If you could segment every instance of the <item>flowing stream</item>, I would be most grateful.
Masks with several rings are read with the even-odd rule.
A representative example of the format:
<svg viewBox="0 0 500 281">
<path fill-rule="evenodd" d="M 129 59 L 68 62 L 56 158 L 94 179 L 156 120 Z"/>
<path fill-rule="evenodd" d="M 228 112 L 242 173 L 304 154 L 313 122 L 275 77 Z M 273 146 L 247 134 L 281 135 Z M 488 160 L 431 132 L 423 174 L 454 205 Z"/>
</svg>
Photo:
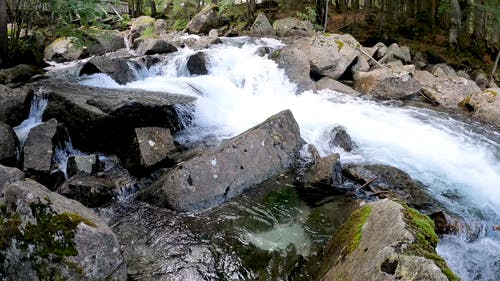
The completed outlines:
<svg viewBox="0 0 500 281">
<path fill-rule="evenodd" d="M 500 133 L 486 130 L 476 124 L 469 124 L 455 119 L 446 114 L 423 108 L 391 106 L 326 90 L 316 93 L 310 92 L 296 93 L 296 87 L 268 56 L 257 56 L 259 49 L 265 46 L 275 50 L 283 45 L 274 39 L 226 38 L 223 44 L 215 45 L 205 50 L 208 57 L 208 75 L 190 76 L 185 60 L 195 51 L 185 48 L 148 69 L 144 68 L 136 72 L 138 80 L 123 86 L 116 83 L 108 75 L 98 74 L 78 78 L 81 84 L 112 88 L 135 88 L 183 94 L 196 96 L 193 119 L 189 127 L 177 136 L 177 140 L 182 143 L 194 142 L 208 137 L 222 139 L 232 137 L 261 122 L 270 116 L 284 109 L 290 109 L 299 124 L 302 136 L 306 142 L 314 144 L 323 156 L 340 151 L 342 163 L 382 163 L 400 168 L 425 185 L 429 193 L 446 207 L 448 211 L 462 217 L 466 223 L 478 227 L 477 235 L 473 238 L 465 234 L 444 236 L 437 249 L 451 267 L 464 280 L 500 280 L 500 234 L 493 229 L 500 224 Z M 265 249 L 285 249 L 292 244 L 306 256 L 310 246 L 296 242 L 298 236 L 303 236 L 304 227 L 285 222 L 275 224 L 273 228 L 257 234 L 247 232 L 241 236 L 244 241 Z M 328 144 L 330 130 L 337 125 L 344 126 L 358 147 L 349 153 Z M 286 232 L 286 237 L 276 241 L 271 238 L 281 237 Z"/>
</svg>

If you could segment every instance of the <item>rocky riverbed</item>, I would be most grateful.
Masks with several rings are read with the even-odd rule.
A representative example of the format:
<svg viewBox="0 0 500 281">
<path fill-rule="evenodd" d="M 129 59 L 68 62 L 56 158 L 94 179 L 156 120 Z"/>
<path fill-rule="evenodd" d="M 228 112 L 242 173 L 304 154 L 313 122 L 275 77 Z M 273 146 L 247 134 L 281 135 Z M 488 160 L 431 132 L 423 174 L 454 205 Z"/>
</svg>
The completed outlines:
<svg viewBox="0 0 500 281">
<path fill-rule="evenodd" d="M 497 267 L 499 242 L 498 225 L 500 152 L 498 87 L 443 65 L 431 65 L 415 60 L 407 46 L 379 44 L 363 48 L 351 35 L 317 34 L 308 23 L 289 18 L 271 24 L 261 14 L 247 36 L 234 38 L 188 34 L 168 33 L 154 19 L 138 18 L 126 35 L 118 34 L 83 51 L 68 38 L 61 38 L 46 48 L 46 60 L 57 62 L 44 77 L 29 67 L 1 70 L 0 101 L 0 236 L 0 278 L 7 280 L 247 280 L 459 280 L 496 280 L 500 277 Z M 196 19 L 189 25 L 191 33 L 208 33 L 216 21 Z M 151 25 L 156 33 L 146 39 L 141 32 Z M 468 248 L 480 250 L 466 257 Z M 132 48 L 125 48 L 124 37 Z M 462 242 L 462 249 L 452 248 Z M 440 244 L 437 232 L 445 242 Z"/>
</svg>

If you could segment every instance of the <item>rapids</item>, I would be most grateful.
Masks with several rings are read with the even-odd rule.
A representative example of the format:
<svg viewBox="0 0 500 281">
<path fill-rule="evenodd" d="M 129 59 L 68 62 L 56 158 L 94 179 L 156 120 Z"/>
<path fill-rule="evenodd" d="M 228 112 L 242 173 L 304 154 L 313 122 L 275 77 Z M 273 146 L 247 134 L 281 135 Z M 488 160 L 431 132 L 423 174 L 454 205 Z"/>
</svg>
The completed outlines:
<svg viewBox="0 0 500 281">
<path fill-rule="evenodd" d="M 317 93 L 309 92 L 297 93 L 296 86 L 288 80 L 283 70 L 266 56 L 257 56 L 259 48 L 266 46 L 274 50 L 282 47 L 282 43 L 273 39 L 243 38 L 223 38 L 223 43 L 204 50 L 208 56 L 208 75 L 190 76 L 186 66 L 187 58 L 196 51 L 185 48 L 172 55 L 165 56 L 162 61 L 149 69 L 143 68 L 136 72 L 137 80 L 123 86 L 116 83 L 109 76 L 101 74 L 79 77 L 68 77 L 86 85 L 113 88 L 136 88 L 197 96 L 193 108 L 178 108 L 182 110 L 193 111 L 189 127 L 177 135 L 177 142 L 186 143 L 214 137 L 220 140 L 234 136 L 255 125 L 283 109 L 291 109 L 298 123 L 304 140 L 315 145 L 323 156 L 340 151 L 342 163 L 382 163 L 400 168 L 425 185 L 429 193 L 451 212 L 463 218 L 465 222 L 480 229 L 473 240 L 464 233 L 455 236 L 447 235 L 439 243 L 437 250 L 446 260 L 451 268 L 464 280 L 500 280 L 500 234 L 492 229 L 500 223 L 500 133 L 481 128 L 478 124 L 461 121 L 447 114 L 427 109 L 408 106 L 402 107 L 380 103 L 364 98 L 358 98 L 327 90 Z M 290 244 L 299 244 L 293 235 L 303 235 L 297 225 L 279 224 L 272 229 L 258 234 L 245 232 L 242 239 L 263 248 L 284 249 Z M 344 126 L 358 147 L 349 153 L 328 144 L 328 132 L 337 125 Z M 286 232 L 294 233 L 281 242 L 269 240 Z M 300 249 L 305 252 L 309 251 L 307 244 L 300 244 Z"/>
</svg>

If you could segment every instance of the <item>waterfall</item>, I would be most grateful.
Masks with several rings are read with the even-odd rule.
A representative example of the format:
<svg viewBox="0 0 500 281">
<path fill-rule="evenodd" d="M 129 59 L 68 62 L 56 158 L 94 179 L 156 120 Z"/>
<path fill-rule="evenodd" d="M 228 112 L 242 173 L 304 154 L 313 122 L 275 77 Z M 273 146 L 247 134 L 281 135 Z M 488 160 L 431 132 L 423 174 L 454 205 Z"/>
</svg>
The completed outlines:
<svg viewBox="0 0 500 281">
<path fill-rule="evenodd" d="M 288 80 L 283 70 L 266 56 L 260 57 L 256 53 L 263 45 L 275 50 L 282 46 L 281 42 L 271 39 L 225 38 L 223 44 L 215 45 L 206 50 L 209 74 L 200 76 L 190 76 L 186 66 L 186 58 L 195 52 L 186 48 L 176 53 L 176 57 L 164 63 L 148 77 L 120 86 L 107 76 L 102 74 L 86 77 L 82 84 L 104 87 L 127 87 L 184 94 L 198 97 L 193 110 L 193 118 L 189 121 L 190 127 L 179 134 L 176 139 L 182 143 L 194 142 L 210 136 L 220 139 L 230 138 L 261 122 L 270 116 L 284 109 L 291 109 L 298 123 L 304 140 L 315 145 L 323 156 L 340 150 L 329 145 L 329 133 L 332 128 L 339 125 L 344 126 L 358 147 L 351 152 L 341 152 L 341 160 L 345 163 L 380 163 L 395 166 L 407 172 L 415 179 L 423 182 L 430 194 L 438 200 L 451 212 L 463 217 L 467 224 L 479 225 L 484 229 L 474 241 L 469 241 L 464 235 L 444 236 L 437 249 L 463 280 L 498 280 L 500 276 L 498 269 L 500 242 L 499 232 L 492 229 L 500 223 L 500 133 L 483 130 L 478 126 L 457 120 L 446 114 L 419 108 L 384 105 L 364 98 L 358 98 L 327 90 L 316 93 L 310 92 L 296 93 L 296 86 Z"/>
<path fill-rule="evenodd" d="M 23 121 L 17 126 L 13 128 L 19 140 L 21 149 L 24 145 L 24 144 L 31 129 L 42 123 L 42 116 L 48 104 L 48 100 L 46 95 L 43 89 L 39 89 L 33 96 L 31 101 L 31 105 L 29 114 L 28 118 Z"/>
</svg>

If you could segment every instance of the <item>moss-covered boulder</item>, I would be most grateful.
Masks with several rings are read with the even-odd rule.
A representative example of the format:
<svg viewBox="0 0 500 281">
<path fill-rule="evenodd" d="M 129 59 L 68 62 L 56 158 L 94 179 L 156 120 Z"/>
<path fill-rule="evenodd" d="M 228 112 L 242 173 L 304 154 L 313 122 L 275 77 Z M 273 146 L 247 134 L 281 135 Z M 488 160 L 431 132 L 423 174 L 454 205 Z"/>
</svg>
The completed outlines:
<svg viewBox="0 0 500 281">
<path fill-rule="evenodd" d="M 464 100 L 458 104 L 466 110 L 473 112 L 473 116 L 477 117 L 477 118 L 486 123 L 496 126 L 497 129 L 500 129 L 500 88 L 489 88 L 482 91 L 467 96 Z"/>
<path fill-rule="evenodd" d="M 87 54 L 86 49 L 83 43 L 80 39 L 73 37 L 62 37 L 57 39 L 45 48 L 44 55 L 44 60 L 51 61 L 62 62 L 76 60 L 85 57 Z"/>
<path fill-rule="evenodd" d="M 437 280 L 458 280 L 455 274 L 447 267 L 446 262 L 434 251 L 439 239 L 434 231 L 434 225 L 431 219 L 415 210 L 384 198 L 384 200 L 370 203 L 355 211 L 351 216 L 337 231 L 326 250 L 323 265 L 319 272 L 318 280 L 338 280 Z"/>
<path fill-rule="evenodd" d="M 190 33 L 201 34 L 207 34 L 212 29 L 217 29 L 223 24 L 222 17 L 218 15 L 217 7 L 209 5 L 202 9 L 199 13 L 195 15 L 187 25 L 187 29 Z"/>
<path fill-rule="evenodd" d="M 91 211 L 78 202 L 64 197 L 31 180 L 14 182 L 3 189 L 0 195 L 0 279 L 5 280 L 126 280 L 126 269 L 116 236 L 106 224 Z"/>
</svg>

